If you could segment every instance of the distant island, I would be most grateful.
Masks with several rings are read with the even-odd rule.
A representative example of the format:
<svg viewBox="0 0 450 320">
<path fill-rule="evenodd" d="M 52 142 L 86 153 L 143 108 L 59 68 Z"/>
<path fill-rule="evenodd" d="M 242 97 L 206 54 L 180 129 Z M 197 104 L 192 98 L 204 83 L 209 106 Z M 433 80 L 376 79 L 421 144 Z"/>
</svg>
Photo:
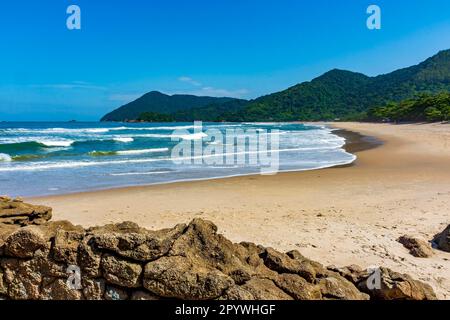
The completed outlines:
<svg viewBox="0 0 450 320">
<path fill-rule="evenodd" d="M 190 122 L 195 120 L 210 121 L 250 122 L 257 121 L 308 121 L 331 120 L 410 121 L 448 121 L 450 117 L 449 93 L 450 89 L 450 50 L 445 50 L 417 65 L 374 77 L 370 77 L 363 74 L 349 71 L 334 69 L 308 82 L 301 83 L 282 91 L 250 100 L 230 98 L 201 97 L 190 95 L 168 95 L 155 91 L 150 92 L 135 100 L 105 115 L 100 121 Z"/>
</svg>

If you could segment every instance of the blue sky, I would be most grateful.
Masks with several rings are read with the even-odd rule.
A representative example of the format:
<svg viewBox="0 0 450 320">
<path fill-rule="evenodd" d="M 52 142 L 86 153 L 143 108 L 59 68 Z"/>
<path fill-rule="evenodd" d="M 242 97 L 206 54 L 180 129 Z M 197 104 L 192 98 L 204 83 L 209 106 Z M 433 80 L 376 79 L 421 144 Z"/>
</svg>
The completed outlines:
<svg viewBox="0 0 450 320">
<path fill-rule="evenodd" d="M 249 98 L 281 90 L 300 82 L 309 80 L 332 68 L 340 68 L 375 75 L 417 63 L 441 50 L 450 48 L 450 0 L 370 0 L 310 0 L 145 0 L 57 0 L 2 1 L 0 12 L 0 120 L 97 120 L 105 113 L 151 90 L 159 90 L 168 94 L 178 93 Z M 366 9 L 371 4 L 377 4 L 382 10 L 382 30 L 368 30 L 366 26 Z M 81 30 L 68 30 L 66 26 L 66 9 L 71 3 L 81 7 Z"/>
</svg>

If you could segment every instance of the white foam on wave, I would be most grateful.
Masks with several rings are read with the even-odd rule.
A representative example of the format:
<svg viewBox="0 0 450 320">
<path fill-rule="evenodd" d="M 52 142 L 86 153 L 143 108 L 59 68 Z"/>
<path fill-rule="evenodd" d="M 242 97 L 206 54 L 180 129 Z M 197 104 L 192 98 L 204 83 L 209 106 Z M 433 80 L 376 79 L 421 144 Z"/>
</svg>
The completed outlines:
<svg viewBox="0 0 450 320">
<path fill-rule="evenodd" d="M 92 133 L 105 133 L 110 131 L 110 129 L 106 128 L 95 128 L 91 129 L 86 129 L 85 132 Z"/>
<path fill-rule="evenodd" d="M 168 138 L 174 138 L 186 140 L 199 140 L 203 138 L 203 137 L 207 137 L 207 134 L 202 132 L 197 132 L 199 133 L 187 134 L 175 134 L 177 133 L 169 134 L 139 134 L 133 135 L 133 137 L 138 138 L 163 138 L 161 139 Z"/>
<path fill-rule="evenodd" d="M 131 150 L 117 151 L 117 154 L 122 155 L 135 155 L 153 153 L 165 152 L 169 151 L 169 148 L 153 148 L 151 149 L 145 149 Z"/>
<path fill-rule="evenodd" d="M 199 132 L 197 133 L 182 135 L 173 135 L 174 137 L 178 137 L 185 140 L 199 140 L 207 136 L 208 135 L 203 132 Z"/>
<path fill-rule="evenodd" d="M 115 140 L 113 141 L 125 143 L 129 143 L 134 141 L 134 139 L 130 137 L 116 137 L 112 139 Z"/>
<path fill-rule="evenodd" d="M 69 147 L 76 141 L 69 139 L 54 139 L 50 137 L 19 137 L 15 138 L 0 138 L 0 144 L 4 144 L 5 145 L 10 144 L 35 143 L 40 144 L 47 147 Z"/>
<path fill-rule="evenodd" d="M 68 147 L 72 145 L 75 141 L 73 140 L 42 140 L 38 139 L 34 141 L 48 147 Z"/>
<path fill-rule="evenodd" d="M 12 160 L 11 156 L 7 154 L 1 153 L 0 154 L 0 162 L 11 162 Z"/>
<path fill-rule="evenodd" d="M 202 159 L 235 155 L 246 155 L 270 153 L 292 152 L 320 150 L 326 151 L 327 150 L 341 149 L 334 147 L 328 148 L 293 148 L 281 149 L 265 151 L 266 150 L 258 151 L 243 151 L 202 155 L 187 157 L 168 157 L 162 158 L 140 159 L 117 160 L 103 161 L 76 161 L 52 162 L 43 162 L 10 167 L 0 168 L 0 172 L 23 171 L 45 170 L 50 169 L 75 168 L 80 167 L 102 166 L 107 165 L 139 164 L 156 162 L 169 161 L 180 161 Z"/>
</svg>

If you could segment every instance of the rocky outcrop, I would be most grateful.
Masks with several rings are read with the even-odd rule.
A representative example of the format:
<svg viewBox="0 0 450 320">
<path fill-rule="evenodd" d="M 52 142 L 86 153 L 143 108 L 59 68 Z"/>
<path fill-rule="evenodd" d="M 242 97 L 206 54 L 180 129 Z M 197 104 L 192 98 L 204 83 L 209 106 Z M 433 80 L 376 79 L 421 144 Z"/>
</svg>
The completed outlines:
<svg viewBox="0 0 450 320">
<path fill-rule="evenodd" d="M 236 299 L 245 300 L 260 299 L 305 300 L 320 299 L 351 300 L 378 299 L 434 299 L 434 293 L 430 287 L 405 275 L 398 274 L 388 269 L 381 268 L 380 289 L 373 290 L 364 284 L 370 276 L 368 272 L 355 268 L 327 268 L 303 256 L 297 250 L 284 253 L 250 243 L 235 244 L 216 232 L 217 228 L 213 223 L 199 219 L 167 229 L 156 231 L 146 230 L 131 222 L 127 222 L 86 229 L 64 221 L 52 222 L 47 220 L 44 214 L 39 221 L 33 218 L 40 209 L 21 203 L 31 211 L 28 223 L 25 218 L 16 223 L 0 223 L 0 298 L 13 299 L 67 299 L 112 300 L 199 299 Z M 3 202 L 14 202 L 9 199 Z"/>
<path fill-rule="evenodd" d="M 437 247 L 441 250 L 448 252 L 450 252 L 450 225 L 448 225 L 442 232 L 438 234 L 434 237 L 433 242 L 436 243 Z"/>
<path fill-rule="evenodd" d="M 350 266 L 342 268 L 330 267 L 331 270 L 337 272 L 355 285 L 359 290 L 368 294 L 372 299 L 379 300 L 437 300 L 436 296 L 431 286 L 420 281 L 414 279 L 408 275 L 395 272 L 387 268 L 382 267 L 365 270 L 361 270 L 358 266 Z"/>
<path fill-rule="evenodd" d="M 51 219 L 52 213 L 52 209 L 48 207 L 44 206 L 37 206 L 24 203 L 20 198 L 12 199 L 8 197 L 4 196 L 0 196 L 0 224 L 7 224 L 24 226 L 26 225 L 41 224 Z"/>
<path fill-rule="evenodd" d="M 433 253 L 431 246 L 429 243 L 423 240 L 410 236 L 405 235 L 400 237 L 397 241 L 401 243 L 405 248 L 409 249 L 409 253 L 414 256 L 416 257 L 425 258 L 430 257 L 434 254 Z"/>
</svg>

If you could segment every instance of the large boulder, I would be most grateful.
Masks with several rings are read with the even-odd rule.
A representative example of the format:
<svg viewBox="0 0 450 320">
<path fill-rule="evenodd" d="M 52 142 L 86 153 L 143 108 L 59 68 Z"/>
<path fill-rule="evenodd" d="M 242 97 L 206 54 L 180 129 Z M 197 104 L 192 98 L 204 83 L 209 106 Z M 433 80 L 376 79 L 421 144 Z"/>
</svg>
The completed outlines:
<svg viewBox="0 0 450 320">
<path fill-rule="evenodd" d="M 6 296 L 11 299 L 18 300 L 36 300 L 41 298 L 40 287 L 42 280 L 42 275 L 37 267 L 36 268 L 32 260 L 26 260 L 10 258 L 0 260 L 0 266 L 4 273 L 3 278 L 5 288 L 1 291 L 6 291 Z"/>
<path fill-rule="evenodd" d="M 82 299 L 82 291 L 68 287 L 65 279 L 44 278 L 43 280 L 41 294 L 40 298 L 46 300 L 78 300 Z"/>
<path fill-rule="evenodd" d="M 13 233 L 6 239 L 5 244 L 5 254 L 11 256 L 21 258 L 29 258 L 33 257 L 35 252 L 39 249 L 43 249 L 49 247 L 49 243 L 47 243 L 40 229 L 32 226 L 19 229 Z"/>
<path fill-rule="evenodd" d="M 131 262 L 109 254 L 105 254 L 102 258 L 101 265 L 105 279 L 110 283 L 119 285 L 125 287 L 136 288 L 141 286 L 140 280 L 142 271 L 142 268 L 139 264 Z"/>
<path fill-rule="evenodd" d="M 90 231 L 93 233 L 92 242 L 97 248 L 111 251 L 123 257 L 141 262 L 145 262 L 154 260 L 166 254 L 170 249 L 174 241 L 179 237 L 186 227 L 182 224 L 178 225 L 173 228 L 156 231 L 150 231 L 142 228 L 131 222 L 126 222 L 115 225 L 111 225 L 101 228 L 95 228 Z"/>
<path fill-rule="evenodd" d="M 214 299 L 220 297 L 224 291 L 234 284 L 234 281 L 228 276 L 216 269 L 206 267 L 191 261 L 187 258 L 178 256 L 172 256 L 170 257 L 163 257 L 146 265 L 144 275 L 144 287 L 151 292 L 161 297 L 184 299 Z"/>
<path fill-rule="evenodd" d="M 53 248 L 54 258 L 56 261 L 65 262 L 69 264 L 76 265 L 78 261 L 78 257 L 79 247 L 82 242 L 84 238 L 84 232 L 71 231 L 67 231 L 59 228 L 56 232 L 54 239 L 54 246 Z"/>
<path fill-rule="evenodd" d="M 402 274 L 383 267 L 361 270 L 360 268 L 348 267 L 342 268 L 330 267 L 331 270 L 335 271 L 345 278 L 354 283 L 359 290 L 368 294 L 372 299 L 381 300 L 436 300 L 437 298 L 431 286 L 427 284 L 417 280 L 406 274 Z"/>
<path fill-rule="evenodd" d="M 441 250 L 448 252 L 450 252 L 450 225 L 448 225 L 443 231 L 435 236 L 433 240 L 437 245 L 437 247 Z"/>
<path fill-rule="evenodd" d="M 288 273 L 297 274 L 305 279 L 309 282 L 313 283 L 318 275 L 324 275 L 326 271 L 321 264 L 312 261 L 304 257 L 296 251 L 292 251 L 287 254 L 280 253 L 275 250 L 271 248 L 267 248 L 261 255 L 263 259 L 266 266 L 270 269 L 275 271 L 279 273 Z"/>
<path fill-rule="evenodd" d="M 423 240 L 411 236 L 403 235 L 405 236 L 401 236 L 398 240 L 405 248 L 409 249 L 409 253 L 414 256 L 416 257 L 425 258 L 430 257 L 434 254 L 433 253 L 431 246 L 429 243 Z"/>
</svg>

